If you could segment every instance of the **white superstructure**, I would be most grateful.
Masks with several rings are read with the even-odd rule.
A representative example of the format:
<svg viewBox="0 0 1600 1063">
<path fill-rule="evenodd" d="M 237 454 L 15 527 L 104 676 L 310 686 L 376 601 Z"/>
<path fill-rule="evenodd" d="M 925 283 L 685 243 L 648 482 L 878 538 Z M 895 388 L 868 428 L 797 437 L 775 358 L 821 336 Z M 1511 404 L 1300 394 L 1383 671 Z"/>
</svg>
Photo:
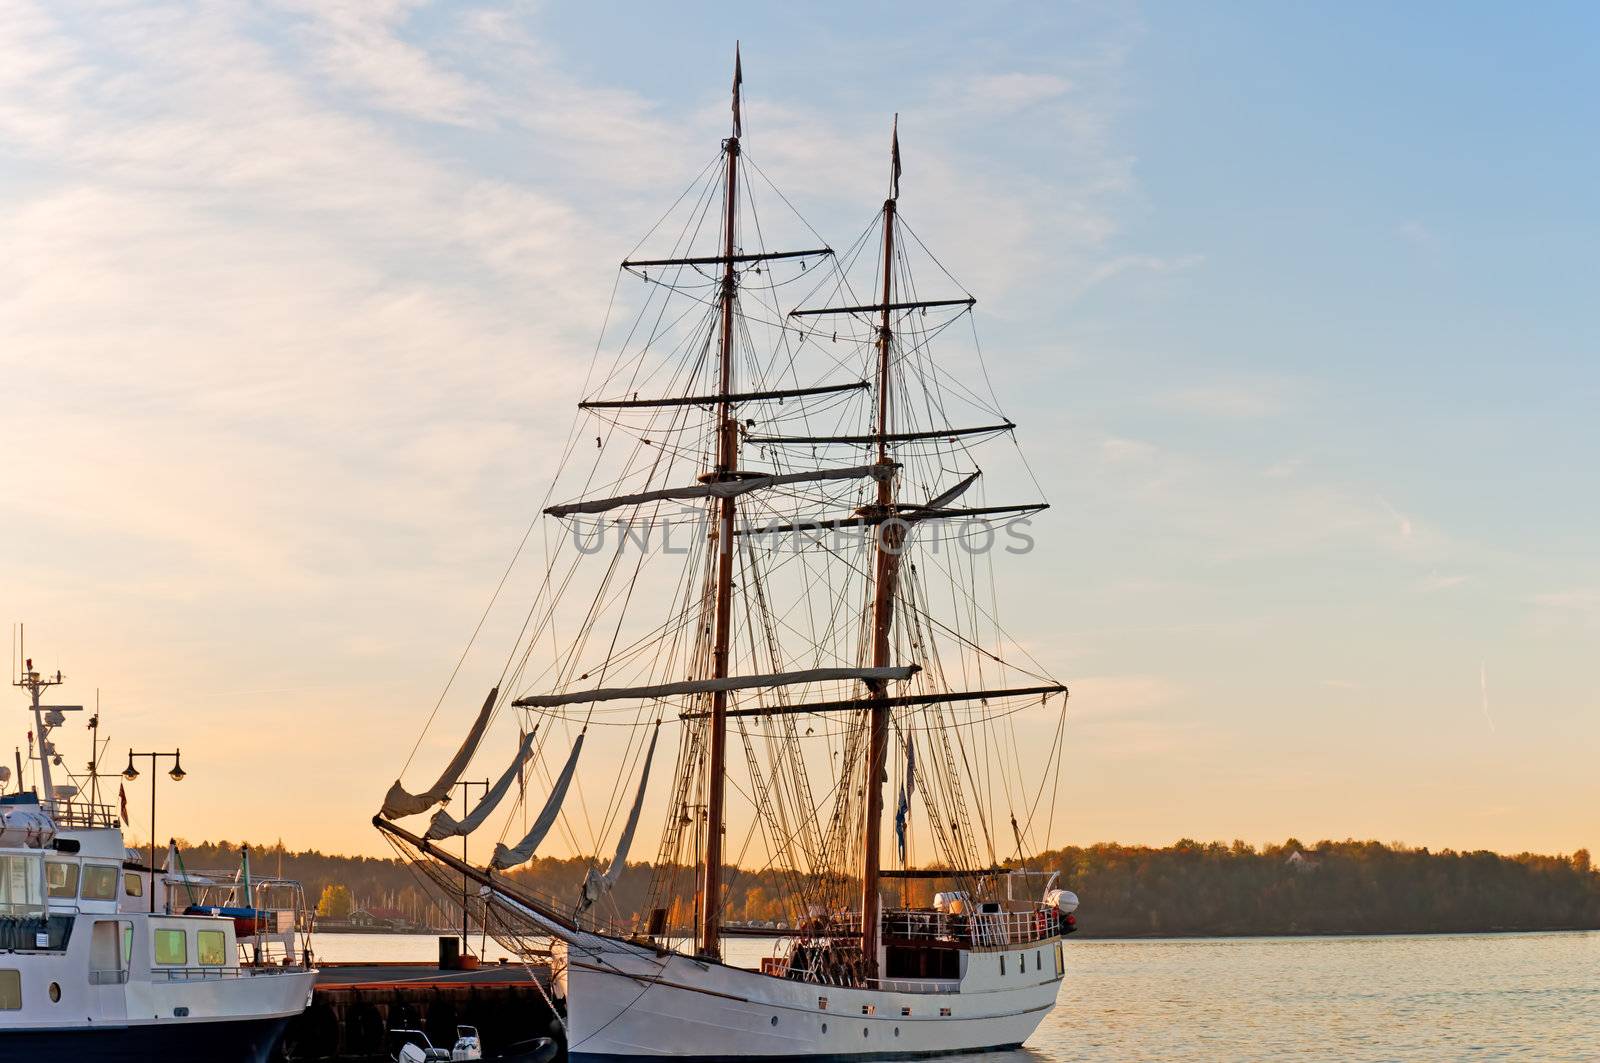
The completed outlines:
<svg viewBox="0 0 1600 1063">
<path fill-rule="evenodd" d="M 187 913 L 183 893 L 165 869 L 153 869 L 125 847 L 120 821 L 111 808 L 83 802 L 52 783 L 52 708 L 41 704 L 41 693 L 60 683 L 60 676 L 43 677 L 29 664 L 17 684 L 31 695 L 40 781 L 54 799 L 42 803 L 35 792 L 18 789 L 0 797 L 0 1060 L 141 1060 L 263 1063 L 289 1020 L 307 1007 L 316 974 L 292 955 L 277 954 L 257 964 L 254 949 L 241 949 L 233 916 Z"/>
</svg>

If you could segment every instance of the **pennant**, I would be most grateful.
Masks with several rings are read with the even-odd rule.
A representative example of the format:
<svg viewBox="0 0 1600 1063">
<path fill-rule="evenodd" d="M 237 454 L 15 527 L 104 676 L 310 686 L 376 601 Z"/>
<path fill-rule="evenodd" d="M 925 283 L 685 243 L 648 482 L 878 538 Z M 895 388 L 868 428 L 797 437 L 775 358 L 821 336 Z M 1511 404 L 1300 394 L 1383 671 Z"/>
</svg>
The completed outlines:
<svg viewBox="0 0 1600 1063">
<path fill-rule="evenodd" d="M 733 136 L 738 137 L 742 135 L 742 128 L 740 103 L 742 79 L 742 73 L 739 46 L 736 41 L 736 59 L 732 90 L 732 104 Z"/>
<path fill-rule="evenodd" d="M 898 116 L 896 113 L 893 124 L 891 157 L 892 181 L 892 188 L 891 199 L 898 199 L 899 185 L 902 169 L 897 130 Z"/>
<path fill-rule="evenodd" d="M 121 823 L 125 826 L 129 825 L 130 821 L 127 798 L 124 785 L 119 784 L 119 802 Z"/>
</svg>

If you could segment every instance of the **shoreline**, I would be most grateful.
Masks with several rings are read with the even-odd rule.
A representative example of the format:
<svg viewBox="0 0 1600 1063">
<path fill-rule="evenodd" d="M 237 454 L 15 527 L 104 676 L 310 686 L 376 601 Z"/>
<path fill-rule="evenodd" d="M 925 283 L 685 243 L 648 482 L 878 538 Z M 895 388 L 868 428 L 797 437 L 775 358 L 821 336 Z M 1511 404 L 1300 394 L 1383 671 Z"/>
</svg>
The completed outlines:
<svg viewBox="0 0 1600 1063">
<path fill-rule="evenodd" d="M 1068 944 L 1086 941 L 1203 941 L 1281 939 L 1437 936 L 1460 936 L 1600 932 L 1600 925 L 1589 926 L 1505 927 L 1434 929 L 1353 930 L 1340 931 L 1324 930 L 1305 931 L 1291 930 L 1233 931 L 1210 934 L 1184 933 L 1094 934 L 1079 931 L 1063 940 Z M 460 936 L 459 929 L 449 930 L 361 928 L 328 928 L 313 930 L 313 938 L 318 934 L 361 936 L 390 936 L 431 938 Z M 740 935 L 747 940 L 783 940 L 782 936 Z M 480 936 L 476 929 L 472 937 Z"/>
</svg>

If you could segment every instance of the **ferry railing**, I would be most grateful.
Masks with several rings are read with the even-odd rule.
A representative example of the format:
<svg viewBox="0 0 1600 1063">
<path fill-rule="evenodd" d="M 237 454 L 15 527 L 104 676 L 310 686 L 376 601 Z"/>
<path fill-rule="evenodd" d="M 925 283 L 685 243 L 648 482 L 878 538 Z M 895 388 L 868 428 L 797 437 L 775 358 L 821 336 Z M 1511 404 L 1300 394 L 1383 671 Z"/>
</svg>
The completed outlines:
<svg viewBox="0 0 1600 1063">
<path fill-rule="evenodd" d="M 260 977 L 269 977 L 275 975 L 300 973 L 305 969 L 296 967 L 210 966 L 193 967 L 161 966 L 151 968 L 152 981 L 177 982 L 220 980 Z"/>
<path fill-rule="evenodd" d="M 126 984 L 130 978 L 128 970 L 111 969 L 107 970 L 93 969 L 89 971 L 89 984 L 94 985 L 107 985 Z"/>
<path fill-rule="evenodd" d="M 70 829 L 112 829 L 120 826 L 120 816 L 113 806 L 72 801 L 49 802 L 46 810 L 59 828 Z"/>
</svg>

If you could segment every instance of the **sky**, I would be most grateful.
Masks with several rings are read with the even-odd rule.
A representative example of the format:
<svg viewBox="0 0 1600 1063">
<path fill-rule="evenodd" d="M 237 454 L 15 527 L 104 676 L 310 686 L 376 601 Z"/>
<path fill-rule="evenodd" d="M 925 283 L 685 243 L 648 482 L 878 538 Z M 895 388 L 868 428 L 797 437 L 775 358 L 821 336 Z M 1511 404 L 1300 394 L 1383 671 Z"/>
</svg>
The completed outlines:
<svg viewBox="0 0 1600 1063">
<path fill-rule="evenodd" d="M 812 225 L 842 244 L 863 228 L 881 200 L 888 122 L 899 112 L 904 211 L 970 290 L 996 390 L 1054 507 L 1037 522 L 1038 550 L 1000 573 L 1002 611 L 1073 691 L 1056 843 L 1363 837 L 1440 847 L 1569 852 L 1598 841 L 1600 571 L 1593 245 L 1600 208 L 1598 13 L 1588 5 L 1370 4 L 623 5 L 362 3 L 47 4 L 0 0 L 0 455 L 0 614 L 27 625 L 29 654 L 70 680 L 59 700 L 100 704 L 113 750 L 183 748 L 187 780 L 164 785 L 161 833 L 387 853 L 368 820 L 411 749 L 545 488 L 600 329 L 617 262 L 718 149 L 735 37 L 744 49 L 746 148 Z M 432 731 L 419 763 L 448 758 L 453 741 Z M 143 779 L 130 790 L 135 836 L 145 832 Z M 441 710 L 466 725 L 476 696 Z M 79 762 L 88 745 L 70 732 L 60 743 Z M 13 743 L 29 729 L 17 695 Z"/>
</svg>

